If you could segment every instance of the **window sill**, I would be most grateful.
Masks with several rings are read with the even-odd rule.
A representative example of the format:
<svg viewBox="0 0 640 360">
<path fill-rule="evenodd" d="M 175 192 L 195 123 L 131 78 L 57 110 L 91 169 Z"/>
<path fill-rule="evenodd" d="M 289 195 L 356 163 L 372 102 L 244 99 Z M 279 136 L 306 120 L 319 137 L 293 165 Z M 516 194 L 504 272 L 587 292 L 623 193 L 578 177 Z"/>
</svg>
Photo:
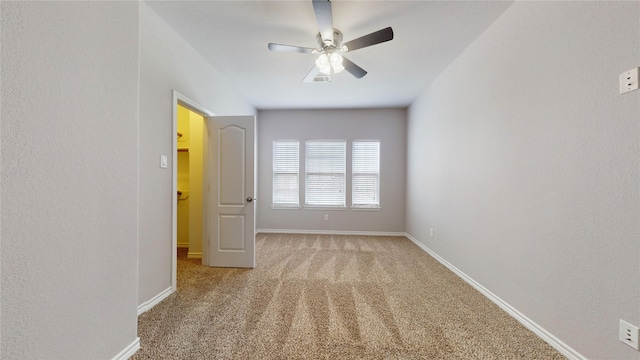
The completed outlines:
<svg viewBox="0 0 640 360">
<path fill-rule="evenodd" d="M 351 208 L 351 210 L 356 211 L 381 211 L 381 207 L 377 206 L 378 207 L 369 207 L 363 206 L 361 207 L 355 206 Z"/>
<path fill-rule="evenodd" d="M 333 206 L 335 207 L 329 206 L 315 206 L 305 205 L 304 208 L 306 210 L 315 210 L 326 211 L 339 210 L 337 211 L 347 210 L 347 207 L 345 206 Z"/>
<path fill-rule="evenodd" d="M 271 208 L 275 210 L 296 210 L 300 209 L 300 206 L 298 205 L 272 205 Z"/>
</svg>

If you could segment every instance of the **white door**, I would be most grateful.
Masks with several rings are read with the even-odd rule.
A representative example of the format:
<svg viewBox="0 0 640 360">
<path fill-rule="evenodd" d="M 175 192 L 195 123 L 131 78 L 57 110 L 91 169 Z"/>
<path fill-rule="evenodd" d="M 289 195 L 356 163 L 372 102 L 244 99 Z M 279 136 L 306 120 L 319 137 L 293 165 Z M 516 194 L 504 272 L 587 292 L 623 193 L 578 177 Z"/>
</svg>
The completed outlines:
<svg viewBox="0 0 640 360">
<path fill-rule="evenodd" d="M 255 116 L 242 116 L 220 117 L 215 116 L 207 118 L 207 127 L 209 134 L 209 184 L 208 234 L 209 232 L 207 265 L 217 267 L 255 268 L 255 201 L 254 172 Z"/>
</svg>

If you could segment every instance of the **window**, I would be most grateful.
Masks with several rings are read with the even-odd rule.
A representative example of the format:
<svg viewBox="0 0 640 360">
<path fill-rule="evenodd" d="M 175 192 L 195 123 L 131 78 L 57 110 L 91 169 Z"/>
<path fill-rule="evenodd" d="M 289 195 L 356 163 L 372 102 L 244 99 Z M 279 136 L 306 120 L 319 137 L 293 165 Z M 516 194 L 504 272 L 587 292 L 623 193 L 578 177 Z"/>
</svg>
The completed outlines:
<svg viewBox="0 0 640 360">
<path fill-rule="evenodd" d="M 380 205 L 379 199 L 380 177 L 380 141 L 354 141 L 352 152 L 352 207 L 371 208 L 378 208 Z"/>
<path fill-rule="evenodd" d="M 272 201 L 272 206 L 283 207 L 299 207 L 299 141 L 273 141 L 273 178 Z"/>
<path fill-rule="evenodd" d="M 346 207 L 346 202 L 345 191 L 346 141 L 306 141 L 306 166 L 305 189 L 305 205 L 311 207 L 315 206 L 324 207 Z"/>
</svg>

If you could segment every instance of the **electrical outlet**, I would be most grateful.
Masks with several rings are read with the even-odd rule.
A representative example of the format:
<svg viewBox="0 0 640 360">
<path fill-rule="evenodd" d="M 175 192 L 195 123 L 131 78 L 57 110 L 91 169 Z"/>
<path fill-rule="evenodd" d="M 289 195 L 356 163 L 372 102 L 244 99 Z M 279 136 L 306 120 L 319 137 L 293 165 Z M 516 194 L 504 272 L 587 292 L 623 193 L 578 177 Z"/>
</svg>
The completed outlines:
<svg viewBox="0 0 640 360">
<path fill-rule="evenodd" d="M 325 214 L 324 216 L 324 220 L 327 221 L 329 218 L 328 214 Z"/>
<path fill-rule="evenodd" d="M 434 228 L 430 228 L 430 236 L 433 237 L 434 237 Z"/>
<path fill-rule="evenodd" d="M 639 88 L 639 68 L 635 68 L 624 72 L 620 74 L 620 94 L 622 94 L 635 90 Z"/>
<path fill-rule="evenodd" d="M 620 324 L 619 337 L 622 342 L 632 347 L 637 350 L 640 350 L 639 343 L 639 328 L 633 325 L 622 320 L 620 320 Z"/>
</svg>

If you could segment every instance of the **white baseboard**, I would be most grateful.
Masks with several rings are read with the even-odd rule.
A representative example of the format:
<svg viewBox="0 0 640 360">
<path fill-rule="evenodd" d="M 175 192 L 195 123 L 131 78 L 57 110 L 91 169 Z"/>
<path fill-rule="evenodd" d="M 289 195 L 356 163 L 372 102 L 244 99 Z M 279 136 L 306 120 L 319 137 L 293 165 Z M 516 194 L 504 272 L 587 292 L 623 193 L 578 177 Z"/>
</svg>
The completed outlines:
<svg viewBox="0 0 640 360">
<path fill-rule="evenodd" d="M 128 359 L 136 353 L 140 348 L 140 338 L 136 336 L 136 339 L 124 349 L 114 357 L 113 356 L 112 360 L 126 360 Z"/>
<path fill-rule="evenodd" d="M 496 295 L 487 289 L 443 258 L 409 234 L 405 233 L 404 235 L 423 250 L 480 292 L 486 297 L 493 302 L 526 327 L 569 359 L 576 360 L 588 360 L 586 358 L 533 321 Z"/>
<path fill-rule="evenodd" d="M 174 289 L 171 287 L 169 287 L 151 299 L 143 303 L 138 306 L 137 311 L 138 316 L 139 316 L 143 313 L 149 310 L 173 293 Z"/>
<path fill-rule="evenodd" d="M 403 237 L 407 234 L 403 232 L 391 232 L 369 231 L 351 231 L 329 230 L 315 230 L 293 229 L 257 229 L 255 233 L 274 233 L 297 234 L 311 234 L 334 235 L 348 235 L 371 236 L 403 236 Z"/>
<path fill-rule="evenodd" d="M 187 257 L 187 258 L 192 259 L 201 259 L 202 257 L 202 253 L 200 252 L 188 252 Z"/>
</svg>

